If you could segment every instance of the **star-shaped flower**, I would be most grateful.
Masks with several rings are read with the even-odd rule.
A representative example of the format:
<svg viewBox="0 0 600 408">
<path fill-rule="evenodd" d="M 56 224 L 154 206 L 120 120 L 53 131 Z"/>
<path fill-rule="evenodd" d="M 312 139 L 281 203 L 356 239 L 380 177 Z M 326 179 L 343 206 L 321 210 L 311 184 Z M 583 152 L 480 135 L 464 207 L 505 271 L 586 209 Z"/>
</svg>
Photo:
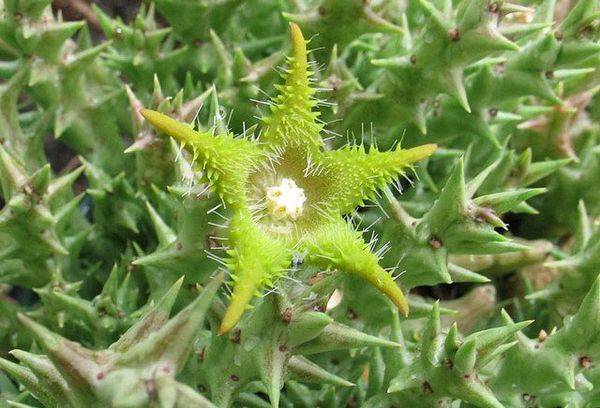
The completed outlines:
<svg viewBox="0 0 600 408">
<path fill-rule="evenodd" d="M 430 155 L 435 149 L 436 145 L 426 145 L 411 149 L 381 152 L 372 146 L 367 153 L 363 146 L 347 146 L 339 150 L 326 150 L 321 134 L 323 126 L 318 120 L 319 113 L 312 110 L 317 103 L 310 81 L 311 72 L 307 59 L 306 41 L 297 25 L 291 24 L 293 50 L 284 74 L 285 84 L 276 86 L 280 94 L 272 100 L 270 115 L 263 119 L 264 126 L 258 141 L 245 138 L 236 138 L 231 134 L 215 135 L 194 131 L 191 126 L 154 111 L 142 110 L 142 114 L 150 123 L 179 142 L 190 152 L 197 167 L 219 195 L 230 212 L 228 266 L 232 272 L 233 290 L 230 303 L 220 328 L 220 333 L 226 333 L 236 325 L 253 296 L 266 286 L 271 286 L 290 266 L 294 255 L 301 255 L 306 262 L 324 268 L 339 269 L 362 277 L 390 298 L 404 314 L 408 314 L 408 306 L 402 292 L 391 275 L 379 265 L 378 259 L 360 235 L 342 216 L 352 212 L 366 200 L 372 199 L 377 190 L 383 188 L 413 163 Z"/>
</svg>

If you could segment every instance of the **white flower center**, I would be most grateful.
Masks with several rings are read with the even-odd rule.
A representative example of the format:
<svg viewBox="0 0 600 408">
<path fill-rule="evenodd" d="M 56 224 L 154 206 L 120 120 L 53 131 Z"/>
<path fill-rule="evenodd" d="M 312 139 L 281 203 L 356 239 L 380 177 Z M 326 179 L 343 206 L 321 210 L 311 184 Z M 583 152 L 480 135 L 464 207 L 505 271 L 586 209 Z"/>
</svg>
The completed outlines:
<svg viewBox="0 0 600 408">
<path fill-rule="evenodd" d="M 293 180 L 287 178 L 283 178 L 278 186 L 268 187 L 266 192 L 267 210 L 277 219 L 283 219 L 288 217 L 295 221 L 302 213 L 305 200 L 306 202 L 306 197 L 302 188 L 299 188 Z"/>
</svg>

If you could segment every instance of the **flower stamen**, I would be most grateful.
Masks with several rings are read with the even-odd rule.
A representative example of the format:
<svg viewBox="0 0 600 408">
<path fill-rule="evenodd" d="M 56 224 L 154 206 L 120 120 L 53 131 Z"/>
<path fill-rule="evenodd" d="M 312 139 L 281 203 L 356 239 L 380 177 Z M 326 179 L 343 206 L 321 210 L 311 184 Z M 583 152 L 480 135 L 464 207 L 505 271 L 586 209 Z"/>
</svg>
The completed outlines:
<svg viewBox="0 0 600 408">
<path fill-rule="evenodd" d="M 268 187 L 266 193 L 267 209 L 274 218 L 281 220 L 285 218 L 289 218 L 295 220 L 302 214 L 304 202 L 306 201 L 306 197 L 302 188 L 298 187 L 296 183 L 291 179 L 287 178 L 283 178 L 279 185 Z"/>
</svg>

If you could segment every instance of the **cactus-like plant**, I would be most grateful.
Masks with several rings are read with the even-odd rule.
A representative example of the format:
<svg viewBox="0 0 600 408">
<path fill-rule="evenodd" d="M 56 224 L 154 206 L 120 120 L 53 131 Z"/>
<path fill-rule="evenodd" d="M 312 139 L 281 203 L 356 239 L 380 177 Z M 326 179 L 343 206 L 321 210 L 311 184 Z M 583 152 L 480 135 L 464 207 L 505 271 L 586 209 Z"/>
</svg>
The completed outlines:
<svg viewBox="0 0 600 408">
<path fill-rule="evenodd" d="M 369 407 L 591 408 L 600 406 L 599 338 L 600 285 L 599 172 L 600 110 L 600 10 L 595 0 L 455 0 L 260 0 L 147 0 L 124 13 L 111 1 L 73 2 L 89 21 L 74 21 L 70 1 L 0 0 L 0 408 L 63 407 Z"/>
</svg>

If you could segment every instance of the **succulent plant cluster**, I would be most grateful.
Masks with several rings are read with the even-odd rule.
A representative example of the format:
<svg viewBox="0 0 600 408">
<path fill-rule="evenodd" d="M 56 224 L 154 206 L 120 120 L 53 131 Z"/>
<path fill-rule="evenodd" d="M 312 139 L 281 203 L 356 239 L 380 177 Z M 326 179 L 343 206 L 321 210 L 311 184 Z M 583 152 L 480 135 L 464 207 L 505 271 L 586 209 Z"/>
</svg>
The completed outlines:
<svg viewBox="0 0 600 408">
<path fill-rule="evenodd" d="M 0 407 L 365 407 L 600 408 L 600 8 L 596 0 L 524 0 L 517 3 L 487 0 L 260 0 L 156 0 L 142 3 L 133 19 L 120 17 L 99 3 L 88 10 L 94 21 L 67 21 L 51 0 L 0 0 Z"/>
</svg>

